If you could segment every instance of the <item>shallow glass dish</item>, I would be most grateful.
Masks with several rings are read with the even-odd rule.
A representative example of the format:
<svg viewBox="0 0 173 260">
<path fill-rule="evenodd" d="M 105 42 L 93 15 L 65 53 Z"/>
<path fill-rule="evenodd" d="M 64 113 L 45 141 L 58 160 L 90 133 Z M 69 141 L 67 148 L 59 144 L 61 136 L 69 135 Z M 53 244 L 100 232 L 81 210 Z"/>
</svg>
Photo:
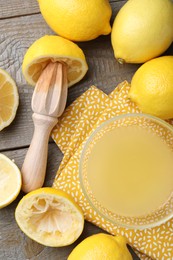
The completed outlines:
<svg viewBox="0 0 173 260">
<path fill-rule="evenodd" d="M 169 147 L 173 152 L 173 127 L 169 124 L 162 120 L 153 116 L 148 115 L 144 114 L 127 114 L 125 115 L 117 116 L 105 122 L 98 127 L 90 136 L 84 145 L 80 160 L 79 171 L 79 176 L 82 189 L 84 194 L 89 202 L 91 207 L 100 215 L 109 221 L 116 225 L 128 228 L 137 229 L 141 229 L 150 228 L 161 225 L 173 217 L 173 192 L 170 196 L 168 200 L 157 209 L 147 215 L 142 216 L 138 217 L 132 217 L 120 215 L 115 213 L 103 206 L 95 197 L 92 191 L 88 180 L 87 171 L 87 162 L 92 149 L 94 145 L 100 138 L 105 133 L 113 129 L 118 127 L 137 126 L 144 128 L 149 128 L 156 135 L 163 139 L 163 140 Z"/>
</svg>

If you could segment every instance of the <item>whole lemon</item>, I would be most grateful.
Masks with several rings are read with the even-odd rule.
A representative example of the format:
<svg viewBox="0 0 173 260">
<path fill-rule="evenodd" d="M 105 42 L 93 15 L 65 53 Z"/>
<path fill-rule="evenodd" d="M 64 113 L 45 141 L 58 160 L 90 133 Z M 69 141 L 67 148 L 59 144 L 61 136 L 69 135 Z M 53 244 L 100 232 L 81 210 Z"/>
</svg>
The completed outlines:
<svg viewBox="0 0 173 260">
<path fill-rule="evenodd" d="M 122 8 L 119 12 L 115 19 L 113 26 L 112 33 L 112 43 L 114 51 L 115 56 L 120 63 L 143 63 L 162 54 L 171 44 L 173 40 L 173 2 L 170 0 L 153 0 L 155 1 L 147 0 L 129 0 Z"/>
<path fill-rule="evenodd" d="M 142 111 L 142 112 L 154 115 L 163 119 L 168 119 L 173 118 L 173 56 L 164 56 L 152 60 L 147 62 L 141 66 L 133 76 L 131 84 L 131 88 L 129 94 L 130 99 L 136 103 Z"/>
<path fill-rule="evenodd" d="M 112 11 L 108 0 L 72 0 L 74 1 L 68 0 L 63 1 L 61 0 L 38 0 L 41 12 L 44 18 L 48 24 L 52 29 L 54 31 L 58 34 L 68 39 L 75 41 L 86 41 L 94 39 L 101 35 L 108 35 L 111 31 L 111 27 L 109 22 L 111 17 Z"/>
<path fill-rule="evenodd" d="M 126 240 L 124 237 L 120 236 L 115 237 L 107 234 L 100 233 L 89 237 L 84 240 L 74 249 L 70 255 L 69 254 L 68 260 L 120 260 L 132 260 L 132 257 L 126 246 Z"/>
</svg>

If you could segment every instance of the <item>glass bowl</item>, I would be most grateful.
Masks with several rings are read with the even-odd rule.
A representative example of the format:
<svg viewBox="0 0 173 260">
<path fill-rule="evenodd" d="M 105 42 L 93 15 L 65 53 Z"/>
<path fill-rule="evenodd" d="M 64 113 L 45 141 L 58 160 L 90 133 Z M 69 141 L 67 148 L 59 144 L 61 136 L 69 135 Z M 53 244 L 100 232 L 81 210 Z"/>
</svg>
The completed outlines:
<svg viewBox="0 0 173 260">
<path fill-rule="evenodd" d="M 103 206 L 95 197 L 93 193 L 88 180 L 87 171 L 87 164 L 89 156 L 95 143 L 107 132 L 115 128 L 120 127 L 125 127 L 134 125 L 140 127 L 149 129 L 156 135 L 163 139 L 163 140 L 171 149 L 173 152 L 173 127 L 169 124 L 162 120 L 153 116 L 148 115 L 144 114 L 127 114 L 115 117 L 105 122 L 98 127 L 90 136 L 84 145 L 80 160 L 79 169 L 79 176 L 82 190 L 90 205 L 96 212 L 107 220 L 116 225 L 128 228 L 137 229 L 141 229 L 150 228 L 161 225 L 173 217 L 173 192 L 170 196 L 168 200 L 157 209 L 150 213 L 139 217 L 135 217 L 119 215 Z M 106 193 L 106 190 L 103 191 Z"/>
</svg>

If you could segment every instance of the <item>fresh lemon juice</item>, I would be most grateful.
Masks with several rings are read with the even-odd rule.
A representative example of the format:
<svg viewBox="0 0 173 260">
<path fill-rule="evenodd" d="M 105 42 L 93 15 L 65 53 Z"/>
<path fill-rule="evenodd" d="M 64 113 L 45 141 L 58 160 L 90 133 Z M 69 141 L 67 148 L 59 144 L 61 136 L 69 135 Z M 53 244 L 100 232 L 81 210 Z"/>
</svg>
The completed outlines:
<svg viewBox="0 0 173 260">
<path fill-rule="evenodd" d="M 173 153 L 167 144 L 158 136 L 147 129 L 133 125 L 132 126 L 116 128 L 104 134 L 94 145 L 89 156 L 87 164 L 87 171 L 88 181 L 94 196 L 101 205 L 111 211 L 126 216 L 143 216 L 157 209 L 167 201 L 171 194 L 173 186 Z"/>
</svg>

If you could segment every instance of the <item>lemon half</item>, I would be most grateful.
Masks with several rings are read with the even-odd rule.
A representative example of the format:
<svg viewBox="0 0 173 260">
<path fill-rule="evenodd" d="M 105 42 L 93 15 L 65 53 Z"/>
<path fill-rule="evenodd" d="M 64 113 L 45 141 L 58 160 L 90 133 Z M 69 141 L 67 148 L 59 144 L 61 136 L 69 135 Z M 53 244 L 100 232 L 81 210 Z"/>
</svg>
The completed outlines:
<svg viewBox="0 0 173 260">
<path fill-rule="evenodd" d="M 85 56 L 82 50 L 74 43 L 59 36 L 47 35 L 34 42 L 27 51 L 24 58 L 22 68 L 23 73 L 26 80 L 30 85 L 35 86 L 35 85 L 43 70 L 47 65 L 50 61 L 55 62 L 61 62 L 67 64 L 67 71 L 68 85 L 69 87 L 73 85 L 82 79 L 85 75 L 88 69 L 88 66 L 86 62 Z"/>
<path fill-rule="evenodd" d="M 8 205 L 15 200 L 19 193 L 21 189 L 21 174 L 18 168 L 9 158 L 2 154 L 0 154 L 0 208 L 2 208 Z"/>
<path fill-rule="evenodd" d="M 65 246 L 72 243 L 79 237 L 83 230 L 84 224 L 84 219 L 82 211 L 69 195 L 62 191 L 51 188 L 42 188 L 31 192 L 22 198 L 17 207 L 15 213 L 15 217 L 18 224 L 22 231 L 29 237 L 37 242 L 46 246 L 55 247 Z"/>
<path fill-rule="evenodd" d="M 0 69 L 0 131 L 4 128 L 11 124 L 12 121 L 14 120 L 19 103 L 19 97 L 17 87 L 14 81 L 10 76 L 5 70 Z"/>
</svg>

